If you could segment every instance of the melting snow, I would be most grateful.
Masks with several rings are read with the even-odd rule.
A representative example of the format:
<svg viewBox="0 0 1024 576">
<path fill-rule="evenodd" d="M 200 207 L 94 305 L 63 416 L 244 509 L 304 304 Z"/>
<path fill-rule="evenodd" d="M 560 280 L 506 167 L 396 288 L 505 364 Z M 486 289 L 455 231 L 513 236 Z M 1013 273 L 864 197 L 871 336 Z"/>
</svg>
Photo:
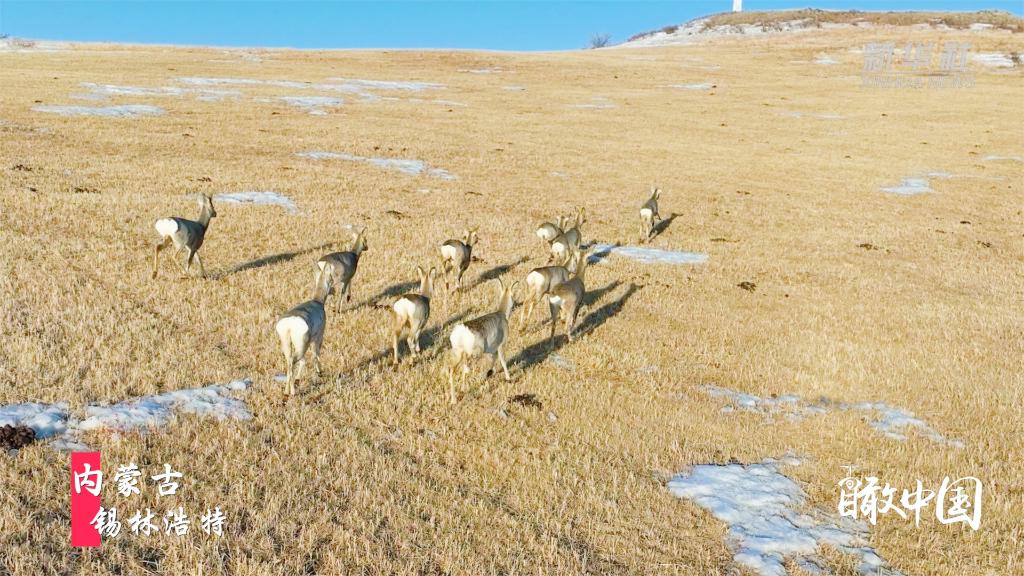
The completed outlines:
<svg viewBox="0 0 1024 576">
<path fill-rule="evenodd" d="M 820 509 L 807 507 L 806 494 L 798 484 L 780 471 L 780 464 L 796 464 L 792 458 L 784 462 L 769 459 L 758 464 L 696 465 L 687 472 L 676 475 L 668 484 L 669 491 L 675 496 L 691 500 L 728 525 L 728 538 L 736 562 L 764 576 L 786 576 L 785 560 L 790 559 L 805 570 L 814 573 L 823 573 L 829 564 L 816 552 L 820 545 L 829 545 L 859 560 L 858 572 L 863 575 L 897 575 L 868 543 L 868 526 L 862 521 L 837 516 Z"/>
<path fill-rule="evenodd" d="M 68 115 L 112 117 L 136 117 L 150 115 L 159 115 L 164 113 L 163 109 L 155 106 L 135 104 L 100 107 L 47 105 L 32 107 L 35 111 Z"/>
<path fill-rule="evenodd" d="M 1013 59 L 1009 54 L 995 53 L 974 53 L 970 55 L 971 61 L 987 67 L 1005 68 L 1007 67 L 1012 68 L 1015 64 Z"/>
<path fill-rule="evenodd" d="M 85 445 L 80 442 L 79 438 L 82 432 L 103 429 L 122 431 L 136 431 L 162 427 L 170 423 L 176 412 L 188 413 L 219 418 L 249 419 L 251 415 L 244 401 L 232 397 L 231 393 L 245 390 L 253 384 L 248 378 L 226 384 L 174 391 L 131 399 L 111 405 L 90 405 L 85 408 L 86 419 L 79 420 L 71 416 L 66 402 L 52 404 L 26 403 L 0 406 L 0 425 L 25 425 L 35 429 L 38 438 L 54 438 L 53 446 L 58 449 L 84 449 Z"/>
<path fill-rule="evenodd" d="M 675 84 L 669 85 L 666 87 L 683 89 L 690 90 L 708 90 L 714 87 L 713 83 L 707 82 L 702 83 L 680 84 Z"/>
<path fill-rule="evenodd" d="M 922 193 L 933 192 L 929 185 L 927 178 L 918 177 L 904 178 L 899 185 L 882 187 L 880 191 L 907 196 L 914 195 Z"/>
<path fill-rule="evenodd" d="M 610 244 L 595 244 L 591 246 L 593 251 L 588 260 L 591 263 L 598 263 L 610 254 L 614 254 L 635 260 L 645 264 L 702 264 L 707 262 L 708 254 L 690 252 L 674 251 L 651 248 L 646 248 L 627 246 L 618 246 Z"/>
<path fill-rule="evenodd" d="M 510 85 L 506 86 L 503 86 L 502 89 L 508 91 L 524 91 L 527 89 L 523 86 L 515 85 Z"/>
<path fill-rule="evenodd" d="M 297 156 L 315 160 L 334 159 L 367 162 L 383 169 L 396 170 L 407 175 L 425 175 L 445 180 L 457 180 L 456 176 L 441 168 L 429 168 L 424 161 L 412 159 L 401 159 L 365 157 L 343 153 L 316 151 L 297 153 Z"/>
<path fill-rule="evenodd" d="M 991 155 L 987 155 L 982 158 L 983 161 L 1007 161 L 1024 162 L 1024 157 L 1018 156 L 1007 156 Z"/>
<path fill-rule="evenodd" d="M 722 412 L 733 412 L 739 410 L 757 413 L 770 417 L 781 415 L 789 420 L 797 421 L 809 416 L 824 414 L 831 410 L 847 411 L 852 410 L 872 413 L 874 417 L 871 426 L 885 437 L 901 441 L 907 439 L 905 431 L 911 428 L 916 429 L 920 434 L 936 443 L 963 449 L 964 443 L 959 440 L 946 438 L 912 413 L 904 409 L 891 406 L 883 402 L 862 402 L 856 403 L 836 402 L 826 398 L 822 398 L 815 402 L 808 402 L 795 395 L 786 395 L 768 398 L 712 385 L 704 385 L 699 388 L 712 397 L 728 399 L 728 403 L 722 408 Z"/>
<path fill-rule="evenodd" d="M 827 55 L 818 55 L 814 61 L 815 64 L 824 65 L 832 65 L 839 64 L 839 61 Z"/>
<path fill-rule="evenodd" d="M 278 98 L 292 106 L 304 108 L 312 115 L 327 115 L 325 108 L 341 106 L 344 102 L 341 98 L 314 96 L 284 96 Z"/>
<path fill-rule="evenodd" d="M 606 98 L 602 97 L 593 97 L 590 103 L 573 104 L 567 105 L 572 108 L 589 109 L 612 109 L 617 107 L 615 104 Z"/>
<path fill-rule="evenodd" d="M 248 203 L 262 205 L 278 205 L 284 207 L 289 213 L 294 214 L 298 212 L 296 204 L 288 197 L 279 193 L 270 191 L 251 191 L 245 192 L 224 193 L 216 195 L 215 199 L 219 201 L 231 203 Z"/>
</svg>

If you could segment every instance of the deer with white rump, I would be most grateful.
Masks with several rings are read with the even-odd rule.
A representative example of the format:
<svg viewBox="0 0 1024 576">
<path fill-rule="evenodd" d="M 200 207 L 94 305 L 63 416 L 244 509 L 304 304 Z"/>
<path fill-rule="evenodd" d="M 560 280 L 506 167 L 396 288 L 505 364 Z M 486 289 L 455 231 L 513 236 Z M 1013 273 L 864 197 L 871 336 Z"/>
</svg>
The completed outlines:
<svg viewBox="0 0 1024 576">
<path fill-rule="evenodd" d="M 523 310 L 520 317 L 520 331 L 525 331 L 528 323 L 532 318 L 536 305 L 543 300 L 544 296 L 559 285 L 567 281 L 571 275 L 569 270 L 563 266 L 545 266 L 533 269 L 526 277 L 525 281 L 527 293 L 523 301 Z"/>
<path fill-rule="evenodd" d="M 586 221 L 586 213 L 585 208 L 577 207 L 574 214 L 573 221 L 573 227 L 565 231 L 552 240 L 550 245 L 551 255 L 548 262 L 554 262 L 562 266 L 568 266 L 574 259 L 575 252 L 577 252 L 582 241 L 582 233 L 580 228 Z"/>
<path fill-rule="evenodd" d="M 201 277 L 206 278 L 204 266 L 198 252 L 203 243 L 212 218 L 217 216 L 211 196 L 203 194 L 200 198 L 200 215 L 196 221 L 175 217 L 158 219 L 153 225 L 161 238 L 155 246 L 154 253 L 152 279 L 157 277 L 160 252 L 172 244 L 175 248 L 174 259 L 187 277 L 193 258 L 197 263 Z M 177 255 L 183 250 L 187 250 L 187 262 L 184 266 L 177 259 Z"/>
<path fill-rule="evenodd" d="M 587 266 L 589 250 L 577 253 L 576 272 L 572 278 L 554 287 L 547 295 L 551 319 L 551 333 L 550 342 L 553 347 L 556 329 L 559 319 L 563 321 L 568 339 L 572 341 L 573 337 L 572 332 L 576 325 L 578 315 L 583 303 L 586 292 L 584 281 L 584 274 Z"/>
<path fill-rule="evenodd" d="M 472 259 L 472 251 L 478 239 L 477 234 L 478 227 L 465 230 L 462 240 L 449 239 L 440 246 L 442 262 L 442 271 L 444 275 L 446 293 L 449 288 L 449 276 L 453 271 L 456 275 L 456 289 L 461 289 L 461 281 L 464 273 L 468 268 Z"/>
<path fill-rule="evenodd" d="M 500 361 L 506 381 L 511 380 L 504 355 L 503 348 L 509 334 L 509 319 L 514 306 L 513 291 L 519 282 L 514 282 L 506 288 L 499 278 L 497 281 L 499 297 L 495 311 L 464 323 L 457 324 L 453 329 L 450 336 L 451 350 L 451 362 L 448 375 L 450 398 L 450 402 L 454 404 L 457 400 L 454 381 L 455 372 L 461 368 L 462 373 L 460 377 L 463 391 L 465 391 L 465 379 L 470 370 L 469 362 L 482 355 L 489 355 L 491 361 L 485 379 L 493 374 L 495 358 Z"/>
<path fill-rule="evenodd" d="M 429 319 L 430 309 L 430 303 L 436 271 L 432 266 L 427 274 L 418 265 L 417 270 L 420 281 L 420 293 L 408 293 L 401 296 L 392 306 L 392 313 L 394 320 L 392 329 L 394 354 L 394 364 L 399 365 L 399 343 L 403 334 L 407 334 L 407 342 L 411 354 L 417 357 L 421 350 L 419 342 L 421 332 Z"/>
<path fill-rule="evenodd" d="M 326 274 L 332 277 L 334 286 L 340 286 L 340 293 L 336 302 L 336 307 L 341 307 L 342 297 L 346 301 L 351 301 L 350 284 L 355 274 L 362 254 L 369 249 L 365 239 L 365 226 L 352 234 L 353 242 L 349 251 L 331 253 L 322 257 L 317 261 L 316 282 L 319 286 L 321 276 Z"/>
<path fill-rule="evenodd" d="M 301 379 L 305 365 L 305 356 L 308 349 L 312 348 L 313 364 L 318 377 L 321 373 L 319 356 L 326 325 L 326 301 L 331 291 L 332 278 L 331 274 L 319 274 L 317 278 L 312 300 L 307 301 L 293 308 L 280 317 L 275 326 L 285 361 L 287 373 L 285 392 L 289 397 L 295 394 L 295 380 Z"/>
<path fill-rule="evenodd" d="M 651 195 L 640 208 L 640 242 L 645 243 L 649 241 L 653 233 L 655 224 L 661 221 L 658 207 L 658 203 L 661 192 L 660 188 L 651 187 Z"/>
</svg>

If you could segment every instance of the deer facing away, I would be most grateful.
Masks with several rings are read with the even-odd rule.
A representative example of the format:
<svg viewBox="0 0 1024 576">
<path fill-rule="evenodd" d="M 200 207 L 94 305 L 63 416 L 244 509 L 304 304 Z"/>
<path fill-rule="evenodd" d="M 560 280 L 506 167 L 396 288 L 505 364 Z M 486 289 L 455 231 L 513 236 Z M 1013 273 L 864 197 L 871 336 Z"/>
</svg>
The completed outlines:
<svg viewBox="0 0 1024 576">
<path fill-rule="evenodd" d="M 204 266 L 198 252 L 203 243 L 212 218 L 217 216 L 211 196 L 203 194 L 200 199 L 200 217 L 195 221 L 177 217 L 163 218 L 156 221 L 154 226 L 160 237 L 154 249 L 152 280 L 157 277 L 160 252 L 172 244 L 175 248 L 174 260 L 187 276 L 193 259 L 195 259 L 202 277 L 206 277 Z M 187 251 L 187 263 L 183 266 L 177 259 L 177 255 L 183 250 Z"/>
<path fill-rule="evenodd" d="M 430 304 L 436 272 L 436 268 L 431 267 L 428 273 L 424 272 L 421 266 L 416 268 L 420 281 L 420 293 L 408 293 L 403 295 L 392 305 L 393 325 L 392 329 L 394 354 L 394 365 L 399 364 L 399 343 L 403 334 L 407 334 L 409 351 L 415 356 L 420 353 L 420 335 L 429 318 L 430 310 Z"/>
<path fill-rule="evenodd" d="M 313 365 L 318 377 L 321 373 L 319 356 L 326 324 L 326 316 L 325 305 L 332 288 L 332 277 L 328 274 L 322 274 L 318 276 L 312 299 L 296 306 L 281 316 L 274 326 L 278 336 L 285 361 L 287 373 L 285 392 L 289 397 L 295 394 L 295 380 L 301 379 L 305 365 L 305 356 L 308 349 L 312 347 Z"/>
<path fill-rule="evenodd" d="M 365 227 L 353 233 L 353 242 L 349 251 L 330 253 L 317 260 L 316 283 L 319 284 L 319 277 L 325 274 L 332 276 L 334 286 L 340 286 L 340 293 L 336 302 L 336 306 L 340 307 L 342 299 L 346 301 L 351 301 L 350 285 L 357 269 L 361 255 L 369 249 L 365 239 Z"/>
<path fill-rule="evenodd" d="M 567 336 L 570 341 L 573 337 L 572 332 L 575 327 L 578 315 L 583 303 L 586 292 L 584 281 L 584 274 L 587 266 L 590 249 L 577 254 L 576 271 L 573 277 L 551 289 L 547 296 L 551 319 L 551 333 L 550 342 L 553 347 L 557 323 L 561 319 L 564 323 Z"/>
<path fill-rule="evenodd" d="M 462 240 L 448 240 L 440 246 L 440 250 L 442 261 L 442 270 L 445 280 L 445 290 L 449 290 L 449 276 L 453 271 L 456 275 L 456 289 L 461 289 L 461 282 L 463 274 L 469 266 L 472 259 L 472 251 L 478 239 L 477 234 L 478 227 L 465 230 Z"/>
<path fill-rule="evenodd" d="M 523 301 L 523 310 L 520 316 L 520 330 L 524 331 L 528 323 L 532 318 L 536 305 L 543 300 L 547 293 L 570 278 L 570 271 L 565 266 L 544 266 L 532 270 L 525 278 L 527 293 Z"/>
<path fill-rule="evenodd" d="M 640 242 L 645 243 L 649 241 L 653 233 L 655 224 L 661 221 L 658 207 L 658 203 L 661 192 L 660 188 L 652 187 L 651 191 L 651 195 L 640 208 Z"/>
<path fill-rule="evenodd" d="M 469 364 L 473 359 L 485 354 L 490 356 L 490 365 L 485 377 L 493 375 L 495 358 L 500 361 L 506 381 L 510 378 L 503 352 L 503 348 L 509 332 L 509 319 L 514 306 L 513 291 L 519 282 L 514 282 L 506 288 L 499 278 L 497 279 L 499 298 L 495 311 L 464 323 L 457 324 L 453 329 L 450 336 L 451 350 L 451 362 L 448 374 L 450 402 L 454 404 L 457 400 L 454 381 L 454 374 L 461 367 L 462 372 L 460 379 L 464 392 L 466 376 L 470 369 Z"/>
</svg>

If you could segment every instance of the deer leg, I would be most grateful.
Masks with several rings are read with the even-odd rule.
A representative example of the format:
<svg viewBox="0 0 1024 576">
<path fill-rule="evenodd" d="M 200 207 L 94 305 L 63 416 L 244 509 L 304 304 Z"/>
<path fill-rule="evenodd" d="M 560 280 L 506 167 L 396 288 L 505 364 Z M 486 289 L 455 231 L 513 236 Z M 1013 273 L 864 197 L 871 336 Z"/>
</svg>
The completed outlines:
<svg viewBox="0 0 1024 576">
<path fill-rule="evenodd" d="M 549 305 L 551 322 L 551 332 L 549 341 L 549 345 L 553 348 L 554 347 L 555 335 L 560 310 L 559 306 L 549 301 Z"/>
<path fill-rule="evenodd" d="M 490 359 L 490 363 L 487 371 L 485 374 L 484 380 L 486 381 L 486 379 L 493 375 L 494 371 L 494 366 L 496 361 L 497 353 L 493 353 L 489 355 Z"/>
<path fill-rule="evenodd" d="M 506 361 L 504 357 L 503 350 L 503 346 L 499 346 L 497 350 L 497 355 L 502 367 L 506 381 L 510 381 L 510 377 Z"/>
<path fill-rule="evenodd" d="M 454 379 L 454 374 L 460 363 L 460 359 L 453 355 L 448 372 L 449 390 L 450 403 L 454 405 L 457 401 Z"/>
<path fill-rule="evenodd" d="M 193 252 L 197 264 L 199 269 L 200 275 L 204 279 L 207 277 L 201 256 L 197 252 Z"/>
<path fill-rule="evenodd" d="M 169 245 L 170 239 L 166 237 L 159 242 L 154 246 L 153 269 L 151 279 L 157 278 L 159 257 L 161 251 Z"/>
<path fill-rule="evenodd" d="M 322 376 L 322 370 L 320 360 L 320 352 L 322 344 L 322 333 L 321 336 L 315 339 L 313 342 L 312 352 L 313 356 L 313 365 L 315 373 L 318 378 Z"/>
<path fill-rule="evenodd" d="M 402 330 L 401 326 L 399 326 L 394 329 L 392 333 L 393 337 L 393 364 L 397 366 L 400 362 L 399 361 L 399 345 L 400 337 Z"/>
</svg>

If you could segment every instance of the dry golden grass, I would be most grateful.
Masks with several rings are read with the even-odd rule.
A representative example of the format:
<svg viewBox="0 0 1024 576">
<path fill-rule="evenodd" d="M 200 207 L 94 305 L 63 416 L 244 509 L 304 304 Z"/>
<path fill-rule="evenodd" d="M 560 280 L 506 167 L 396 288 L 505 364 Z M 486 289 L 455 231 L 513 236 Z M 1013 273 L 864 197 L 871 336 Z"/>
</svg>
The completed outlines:
<svg viewBox="0 0 1024 576">
<path fill-rule="evenodd" d="M 1024 31 L 1024 20 L 1005 11 L 987 10 L 968 12 L 949 12 L 903 11 L 881 12 L 851 10 L 841 11 L 811 9 L 795 10 L 731 12 L 716 14 L 708 19 L 707 26 L 751 24 L 772 24 L 797 20 L 809 20 L 818 25 L 823 23 L 846 24 L 866 24 L 888 26 L 911 26 L 917 24 L 943 25 L 957 29 L 967 29 L 973 24 L 987 24 L 997 28 L 1018 32 Z"/>
<path fill-rule="evenodd" d="M 218 504 L 229 515 L 225 538 L 121 535 L 95 550 L 69 548 L 67 457 L 42 443 L 26 448 L 0 471 L 0 574 L 722 574 L 734 570 L 723 525 L 693 503 L 672 497 L 663 484 L 693 463 L 760 460 L 792 451 L 807 462 L 786 472 L 801 482 L 814 505 L 834 510 L 843 464 L 899 487 L 973 474 L 985 482 L 982 529 L 939 525 L 930 514 L 919 528 L 890 514 L 872 530 L 871 544 L 904 574 L 960 576 L 1021 573 L 1023 345 L 1022 163 L 983 161 L 985 154 L 1024 155 L 1020 71 L 978 70 L 976 87 L 959 90 L 879 90 L 860 87 L 861 58 L 847 49 L 880 40 L 969 40 L 973 50 L 1022 51 L 1024 40 L 1006 34 L 892 30 L 818 32 L 758 39 L 725 39 L 686 48 L 523 54 L 430 51 L 268 52 L 256 63 L 208 49 L 95 46 L 54 53 L 0 53 L 0 175 L 0 339 L 0 403 L 68 400 L 76 411 L 89 403 L 251 377 L 251 422 L 184 417 L 159 434 L 89 437 L 108 467 L 133 461 L 148 469 L 170 463 L 187 475 L 178 503 L 191 513 Z M 576 370 L 561 369 L 545 356 L 542 329 L 514 336 L 508 346 L 514 381 L 493 378 L 450 407 L 444 393 L 447 335 L 453 321 L 491 309 L 493 293 L 480 276 L 520 279 L 545 257 L 531 230 L 537 223 L 581 203 L 591 215 L 584 238 L 633 243 L 639 206 L 652 182 L 663 186 L 662 214 L 679 214 L 653 246 L 707 252 L 706 266 L 664 267 L 613 258 L 587 272 L 592 295 L 582 338 L 557 350 Z M 35 103 L 96 105 L 69 99 L 86 82 L 162 87 L 185 75 L 319 81 L 333 77 L 432 81 L 448 88 L 416 96 L 460 101 L 464 107 L 403 101 L 347 102 L 321 118 L 262 98 L 319 92 L 245 86 L 238 101 L 200 102 L 191 97 L 115 97 L 111 103 L 148 103 L 168 109 L 164 116 L 133 119 L 64 117 L 31 111 Z M 275 316 L 309 295 L 315 257 L 345 244 L 347 223 L 367 224 L 369 247 L 353 285 L 354 305 L 328 317 L 323 376 L 286 403 L 273 376 L 283 368 L 271 326 Z M 416 278 L 414 267 L 437 261 L 437 245 L 466 226 L 480 224 L 479 257 L 467 275 L 471 289 L 434 309 L 426 359 L 394 369 L 386 364 L 386 313 L 365 304 Z M 704 382 L 746 391 L 886 402 L 909 409 L 967 448 L 944 448 L 914 434 L 906 443 L 884 439 L 852 412 L 773 424 L 754 414 L 728 414 L 696 387 Z M 156 282 L 148 278 L 155 218 L 197 214 L 188 193 L 275 189 L 293 198 L 305 214 L 221 203 L 202 252 L 211 279 L 180 280 L 168 260 Z M 293 154 L 310 149 L 420 159 L 460 176 L 456 182 L 408 176 L 360 163 L 305 160 Z M 958 177 L 931 181 L 936 193 L 905 198 L 878 190 L 922 171 L 946 171 Z M 168 508 L 151 494 L 131 500 L 111 499 L 120 508 Z M 508 404 L 516 393 L 536 393 L 541 410 Z M 608 97 L 615 109 L 570 108 L 594 97 Z M 718 86 L 709 92 L 664 87 L 707 80 Z M 834 67 L 807 63 L 823 51 L 842 61 Z M 493 74 L 459 73 L 459 69 L 501 67 Z M 756 282 L 755 293 L 735 287 L 741 281 Z"/>
</svg>

